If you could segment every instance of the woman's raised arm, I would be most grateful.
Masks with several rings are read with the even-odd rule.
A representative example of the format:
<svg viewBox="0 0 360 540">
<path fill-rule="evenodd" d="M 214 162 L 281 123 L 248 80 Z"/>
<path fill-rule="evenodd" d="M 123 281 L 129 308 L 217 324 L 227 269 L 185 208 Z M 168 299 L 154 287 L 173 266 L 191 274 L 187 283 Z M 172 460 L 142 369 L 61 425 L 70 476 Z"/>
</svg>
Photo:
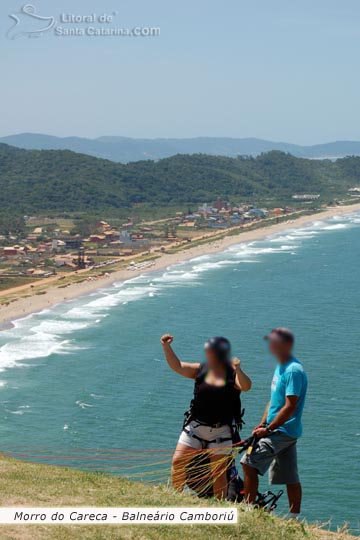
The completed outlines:
<svg viewBox="0 0 360 540">
<path fill-rule="evenodd" d="M 200 366 L 200 363 L 191 363 L 181 362 L 173 350 L 171 345 L 173 341 L 173 336 L 169 334 L 166 334 L 161 337 L 161 342 L 164 351 L 165 357 L 170 368 L 179 374 L 187 378 L 195 379 L 197 373 Z"/>
<path fill-rule="evenodd" d="M 246 392 L 250 390 L 252 386 L 252 382 L 250 378 L 241 368 L 241 363 L 240 359 L 236 358 L 232 359 L 232 364 L 235 371 L 236 376 L 235 379 L 235 385 L 238 389 L 239 390 Z"/>
</svg>

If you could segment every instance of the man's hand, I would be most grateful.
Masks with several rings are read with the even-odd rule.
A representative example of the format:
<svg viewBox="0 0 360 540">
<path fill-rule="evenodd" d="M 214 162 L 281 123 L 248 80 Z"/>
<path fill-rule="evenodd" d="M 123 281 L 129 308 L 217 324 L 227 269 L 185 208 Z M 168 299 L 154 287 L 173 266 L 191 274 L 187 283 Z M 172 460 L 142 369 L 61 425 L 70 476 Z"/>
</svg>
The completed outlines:
<svg viewBox="0 0 360 540">
<path fill-rule="evenodd" d="M 254 427 L 253 430 L 253 434 L 255 431 L 256 430 L 261 428 L 265 428 L 266 427 L 266 423 L 264 422 L 265 423 L 261 423 Z"/>
<path fill-rule="evenodd" d="M 172 341 L 173 343 L 174 337 L 170 334 L 164 334 L 161 338 L 161 343 L 163 346 L 167 345 L 171 345 Z"/>
<path fill-rule="evenodd" d="M 268 436 L 269 434 L 268 429 L 263 427 L 258 427 L 254 429 L 253 434 L 254 435 L 255 435 L 260 439 Z"/>
<path fill-rule="evenodd" d="M 239 366 L 240 368 L 241 360 L 239 358 L 236 357 L 232 359 L 232 366 L 235 371 Z"/>
</svg>

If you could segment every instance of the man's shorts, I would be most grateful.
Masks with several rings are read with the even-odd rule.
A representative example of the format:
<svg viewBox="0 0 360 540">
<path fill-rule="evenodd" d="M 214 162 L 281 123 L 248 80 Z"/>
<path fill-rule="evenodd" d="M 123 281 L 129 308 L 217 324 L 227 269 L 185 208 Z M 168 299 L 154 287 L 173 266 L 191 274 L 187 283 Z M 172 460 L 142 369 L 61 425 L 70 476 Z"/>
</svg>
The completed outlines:
<svg viewBox="0 0 360 540">
<path fill-rule="evenodd" d="M 241 463 L 247 465 L 256 469 L 260 475 L 264 475 L 267 470 L 269 470 L 269 480 L 270 484 L 295 484 L 299 482 L 297 462 L 297 452 L 296 447 L 297 439 L 290 437 L 284 433 L 277 431 L 264 438 L 260 439 L 250 455 L 245 454 L 241 460 Z"/>
<path fill-rule="evenodd" d="M 232 444 L 232 439 L 230 427 L 226 425 L 214 428 L 199 424 L 196 420 L 191 422 L 186 426 L 186 431 L 182 431 L 178 443 L 183 444 L 197 450 L 208 449 L 221 449 L 221 454 L 229 454 L 233 451 Z"/>
</svg>

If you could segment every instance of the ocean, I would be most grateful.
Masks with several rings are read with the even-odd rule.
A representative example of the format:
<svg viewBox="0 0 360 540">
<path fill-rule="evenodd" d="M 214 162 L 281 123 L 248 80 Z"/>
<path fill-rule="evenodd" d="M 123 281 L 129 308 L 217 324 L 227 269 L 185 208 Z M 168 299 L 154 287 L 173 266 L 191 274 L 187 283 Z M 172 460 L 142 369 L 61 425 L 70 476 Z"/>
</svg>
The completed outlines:
<svg viewBox="0 0 360 540">
<path fill-rule="evenodd" d="M 276 326 L 289 326 L 296 334 L 296 354 L 306 367 L 309 379 L 309 389 L 304 418 L 304 435 L 299 444 L 299 462 L 304 491 L 303 515 L 310 521 L 330 522 L 333 528 L 348 522 L 351 529 L 359 532 L 360 430 L 359 411 L 360 345 L 359 339 L 360 307 L 359 269 L 360 263 L 360 213 L 317 222 L 299 229 L 293 228 L 260 241 L 238 244 L 221 253 L 200 257 L 157 273 L 141 276 L 16 321 L 14 327 L 0 333 L 0 451 L 26 459 L 132 476 L 147 481 L 167 481 L 170 455 L 180 433 L 183 416 L 192 396 L 192 382 L 176 375 L 166 366 L 159 340 L 164 332 L 175 335 L 174 348 L 183 361 L 202 361 L 204 340 L 212 335 L 224 335 L 232 341 L 234 354 L 241 358 L 243 367 L 253 379 L 253 390 L 242 397 L 246 411 L 243 437 L 247 436 L 259 421 L 268 398 L 274 362 L 268 353 L 263 335 Z M 286 512 L 285 495 L 278 509 L 279 515 Z M 266 490 L 267 482 L 265 477 L 260 485 Z"/>
</svg>

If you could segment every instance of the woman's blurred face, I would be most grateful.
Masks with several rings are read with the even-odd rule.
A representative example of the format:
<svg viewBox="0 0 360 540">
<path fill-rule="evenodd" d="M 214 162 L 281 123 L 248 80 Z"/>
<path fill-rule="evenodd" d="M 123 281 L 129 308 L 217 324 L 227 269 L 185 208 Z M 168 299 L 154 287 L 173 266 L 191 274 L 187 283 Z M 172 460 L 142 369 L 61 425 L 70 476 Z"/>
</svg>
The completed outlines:
<svg viewBox="0 0 360 540">
<path fill-rule="evenodd" d="M 217 355 L 215 351 L 211 349 L 207 349 L 205 350 L 205 354 L 207 361 L 207 362 L 210 368 L 217 367 L 219 366 L 219 361 L 217 357 Z"/>
</svg>

